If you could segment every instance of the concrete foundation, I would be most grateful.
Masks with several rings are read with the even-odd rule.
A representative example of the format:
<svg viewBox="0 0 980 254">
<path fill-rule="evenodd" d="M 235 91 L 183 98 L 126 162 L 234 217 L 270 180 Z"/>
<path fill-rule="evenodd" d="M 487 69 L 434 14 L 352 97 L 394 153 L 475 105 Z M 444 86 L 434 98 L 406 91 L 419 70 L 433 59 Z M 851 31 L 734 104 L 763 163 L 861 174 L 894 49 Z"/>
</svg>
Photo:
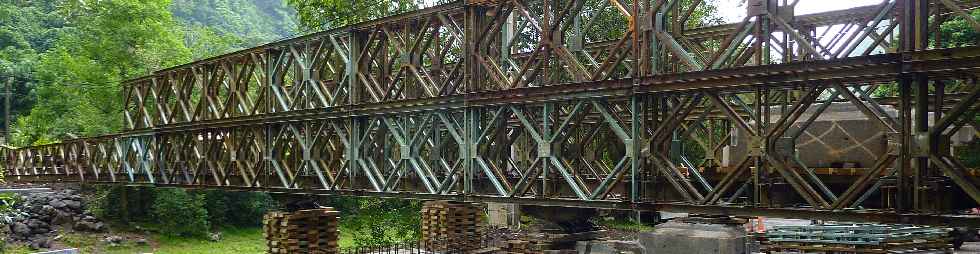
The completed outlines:
<svg viewBox="0 0 980 254">
<path fill-rule="evenodd" d="M 723 224 L 707 223 L 689 220 L 681 221 L 677 220 L 657 225 L 652 232 L 641 233 L 639 237 L 640 243 L 644 250 L 643 253 L 648 254 L 738 254 L 746 253 L 746 246 L 747 236 L 743 227 L 738 224 Z"/>
<path fill-rule="evenodd" d="M 496 203 L 487 203 L 488 217 L 488 223 L 490 227 L 507 228 L 516 228 L 520 226 L 520 208 L 518 204 Z"/>
</svg>

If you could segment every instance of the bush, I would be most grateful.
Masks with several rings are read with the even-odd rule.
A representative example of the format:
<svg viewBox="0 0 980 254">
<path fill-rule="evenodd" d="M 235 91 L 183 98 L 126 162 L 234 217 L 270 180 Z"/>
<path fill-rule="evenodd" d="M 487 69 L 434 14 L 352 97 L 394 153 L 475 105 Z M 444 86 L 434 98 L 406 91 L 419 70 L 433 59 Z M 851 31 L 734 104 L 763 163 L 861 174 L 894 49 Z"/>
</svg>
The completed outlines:
<svg viewBox="0 0 980 254">
<path fill-rule="evenodd" d="M 153 209 L 154 218 L 159 224 L 162 233 L 171 235 L 188 236 L 202 236 L 206 234 L 210 228 L 210 224 L 208 220 L 208 212 L 205 208 L 205 201 L 203 195 L 194 195 L 182 189 L 170 188 L 158 188 L 155 194 Z"/>
<path fill-rule="evenodd" d="M 267 193 L 255 192 L 235 192 L 216 190 L 203 191 L 205 202 L 205 207 L 208 213 L 208 219 L 212 226 L 236 226 L 245 227 L 260 226 L 262 222 L 262 216 L 276 206 L 275 200 Z"/>
<path fill-rule="evenodd" d="M 88 203 L 87 208 L 94 214 L 101 219 L 108 222 L 126 225 L 134 221 L 149 219 L 152 214 L 152 209 L 155 198 L 156 189 L 147 187 L 136 187 L 113 185 L 97 185 L 95 186 L 87 186 L 85 191 L 93 193 Z"/>
<path fill-rule="evenodd" d="M 355 245 L 362 246 L 380 245 L 400 242 L 417 240 L 420 235 L 420 202 L 416 201 L 389 199 L 353 197 L 338 197 L 331 200 L 330 205 L 341 211 L 341 227 L 349 231 Z"/>
<path fill-rule="evenodd" d="M 218 190 L 186 191 L 180 189 L 145 187 L 130 187 L 114 185 L 86 186 L 86 192 L 91 193 L 87 208 L 101 219 L 116 224 L 127 225 L 137 222 L 151 226 L 159 225 L 161 229 L 175 235 L 202 235 L 212 226 L 217 227 L 221 226 L 250 227 L 260 226 L 262 217 L 268 211 L 276 207 L 276 202 L 269 194 L 258 192 L 234 192 Z"/>
</svg>

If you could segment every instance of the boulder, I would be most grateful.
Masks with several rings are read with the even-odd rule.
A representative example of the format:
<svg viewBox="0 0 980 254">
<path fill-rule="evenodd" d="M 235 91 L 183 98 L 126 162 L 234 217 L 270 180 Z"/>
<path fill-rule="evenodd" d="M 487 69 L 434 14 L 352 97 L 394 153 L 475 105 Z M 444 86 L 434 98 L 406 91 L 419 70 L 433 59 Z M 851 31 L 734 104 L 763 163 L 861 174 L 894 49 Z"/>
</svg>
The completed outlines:
<svg viewBox="0 0 980 254">
<path fill-rule="evenodd" d="M 79 210 L 83 207 L 82 206 L 80 201 L 72 200 L 64 200 L 64 202 L 69 209 L 74 210 Z"/>
<path fill-rule="evenodd" d="M 109 235 L 111 236 L 106 236 L 103 240 L 103 242 L 110 246 L 117 246 L 123 243 L 124 239 L 123 237 L 119 236 Z"/>
<path fill-rule="evenodd" d="M 50 205 L 55 208 L 60 209 L 61 209 L 67 206 L 67 205 L 63 200 L 57 199 L 53 199 L 55 200 L 50 201 L 49 205 Z"/>
<path fill-rule="evenodd" d="M 23 223 L 19 222 L 16 222 L 11 225 L 11 230 L 14 234 L 22 236 L 29 236 L 31 232 L 31 230 L 29 226 Z"/>
<path fill-rule="evenodd" d="M 52 220 L 51 224 L 56 225 L 64 225 L 69 224 L 73 222 L 73 217 L 71 213 L 62 211 L 57 211 L 55 215 Z"/>
<path fill-rule="evenodd" d="M 76 230 L 81 231 L 98 232 L 103 230 L 104 229 L 104 225 L 102 222 L 90 221 L 83 220 L 76 223 L 73 228 Z"/>
<path fill-rule="evenodd" d="M 215 232 L 217 233 L 209 233 L 209 240 L 213 241 L 211 242 L 216 242 L 221 240 L 222 236 L 223 235 L 219 232 Z"/>
<path fill-rule="evenodd" d="M 51 239 L 46 237 L 38 237 L 32 240 L 31 239 L 30 247 L 33 249 L 40 249 L 44 248 L 44 249 L 52 247 L 51 246 Z"/>
</svg>

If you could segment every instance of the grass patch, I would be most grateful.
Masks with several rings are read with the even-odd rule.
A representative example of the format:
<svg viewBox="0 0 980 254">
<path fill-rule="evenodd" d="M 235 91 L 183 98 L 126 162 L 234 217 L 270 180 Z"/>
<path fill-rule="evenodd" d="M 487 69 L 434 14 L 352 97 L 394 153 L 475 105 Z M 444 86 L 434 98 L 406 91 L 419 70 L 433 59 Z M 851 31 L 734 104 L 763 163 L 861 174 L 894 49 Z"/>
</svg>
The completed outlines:
<svg viewBox="0 0 980 254">
<path fill-rule="evenodd" d="M 607 220 L 601 220 L 597 221 L 597 224 L 606 228 L 611 229 L 619 230 L 636 232 L 647 231 L 651 231 L 654 229 L 652 226 L 626 219 L 609 219 Z"/>
<path fill-rule="evenodd" d="M 149 252 L 163 254 L 172 253 L 203 254 L 207 253 L 222 254 L 230 254 L 265 253 L 265 242 L 263 239 L 261 228 L 245 228 L 243 229 L 233 228 L 222 230 L 222 239 L 217 242 L 212 242 L 204 239 L 189 237 L 180 237 L 160 235 L 151 236 L 152 245 L 136 246 L 130 241 L 123 245 L 112 247 L 107 247 L 103 253 L 118 254 L 145 253 Z"/>
<path fill-rule="evenodd" d="M 261 227 L 253 228 L 226 228 L 222 230 L 222 240 L 214 242 L 198 237 L 185 237 L 171 236 L 154 233 L 143 235 L 135 232 L 140 230 L 129 228 L 117 232 L 92 234 L 75 232 L 63 234 L 58 240 L 54 249 L 69 248 L 77 248 L 83 253 L 129 254 L 138 253 L 173 254 L 258 254 L 265 253 L 266 246 Z M 341 248 L 353 248 L 356 244 L 353 230 L 345 230 L 342 225 L 339 243 Z M 7 244 L 6 249 L 0 252 L 4 254 L 26 254 L 38 252 L 24 245 Z M 126 239 L 121 246 L 108 246 L 102 240 L 108 235 L 117 235 L 122 236 Z M 133 241 L 139 237 L 144 237 L 150 242 L 146 245 L 138 245 Z M 148 229 L 152 232 L 159 232 L 151 225 L 142 225 L 142 229 Z M 397 232 L 392 229 L 388 234 L 393 237 Z"/>
<path fill-rule="evenodd" d="M 28 246 L 22 245 L 7 244 L 3 250 L 0 250 L 0 253 L 21 254 L 27 254 L 37 252 L 30 249 Z"/>
</svg>

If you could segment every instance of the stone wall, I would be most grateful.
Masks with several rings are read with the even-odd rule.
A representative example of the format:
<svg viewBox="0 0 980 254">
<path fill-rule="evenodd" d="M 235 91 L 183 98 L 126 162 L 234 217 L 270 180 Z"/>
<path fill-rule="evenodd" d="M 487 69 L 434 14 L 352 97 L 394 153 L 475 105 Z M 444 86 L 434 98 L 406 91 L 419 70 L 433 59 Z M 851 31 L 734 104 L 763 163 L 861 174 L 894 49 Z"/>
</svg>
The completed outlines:
<svg viewBox="0 0 980 254">
<path fill-rule="evenodd" d="M 23 242 L 28 243 L 34 248 L 46 248 L 50 246 L 52 237 L 57 235 L 59 231 L 71 230 L 93 232 L 105 231 L 106 226 L 87 210 L 82 196 L 73 190 L 60 190 L 62 191 L 29 193 L 20 194 L 21 198 L 14 206 L 15 210 L 12 214 L 11 221 L 2 227 L 7 233 L 7 241 Z"/>
</svg>

